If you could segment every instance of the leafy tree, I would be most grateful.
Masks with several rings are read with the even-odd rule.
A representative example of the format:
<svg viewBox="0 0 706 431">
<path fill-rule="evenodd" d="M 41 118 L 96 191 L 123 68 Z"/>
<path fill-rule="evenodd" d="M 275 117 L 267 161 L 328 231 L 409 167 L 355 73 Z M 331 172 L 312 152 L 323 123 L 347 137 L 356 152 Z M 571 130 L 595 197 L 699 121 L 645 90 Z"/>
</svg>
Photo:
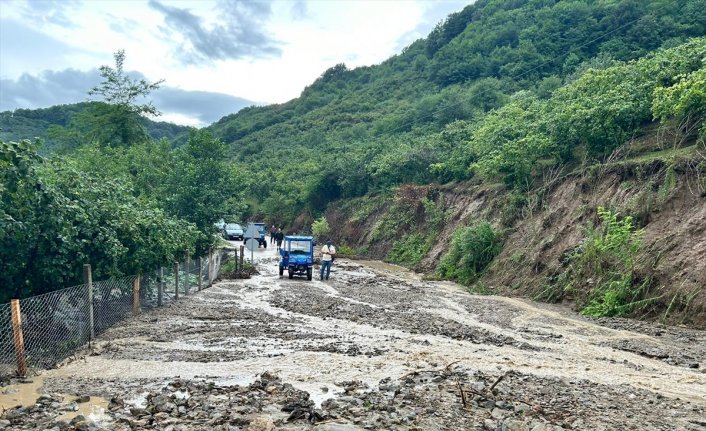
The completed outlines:
<svg viewBox="0 0 706 431">
<path fill-rule="evenodd" d="M 0 292 L 0 303 L 12 296 L 25 296 L 42 293 L 81 282 L 82 264 L 91 262 L 97 279 L 150 270 L 174 261 L 176 257 L 193 248 L 194 226 L 168 216 L 151 201 L 136 198 L 129 183 L 120 178 L 106 179 L 77 169 L 75 163 L 67 159 L 46 160 L 37 155 L 36 150 L 28 141 L 6 143 L 0 140 L 0 259 L 2 266 L 0 273 L 0 283 L 8 288 Z"/>
<path fill-rule="evenodd" d="M 660 87 L 655 89 L 652 105 L 652 112 L 655 118 L 665 122 L 673 119 L 676 123 L 676 128 L 684 138 L 689 137 L 695 130 L 699 130 L 701 140 L 706 139 L 706 64 L 698 70 L 692 73 L 678 76 L 675 84 L 669 87 Z"/>
<path fill-rule="evenodd" d="M 223 142 L 215 138 L 207 131 L 191 131 L 187 144 L 176 150 L 170 174 L 166 186 L 166 206 L 170 214 L 193 223 L 201 232 L 196 245 L 197 253 L 201 253 L 214 242 L 214 223 L 225 216 L 235 219 L 244 211 L 243 196 L 244 177 L 241 171 L 227 160 L 228 148 Z"/>
<path fill-rule="evenodd" d="M 65 147 L 72 148 L 86 142 L 93 142 L 109 146 L 124 146 L 149 140 L 149 135 L 143 121 L 143 115 L 159 116 L 160 112 L 150 102 L 144 103 L 140 102 L 153 91 L 159 88 L 164 80 L 151 83 L 143 79 L 133 79 L 124 70 L 125 50 L 119 50 L 114 54 L 115 68 L 105 65 L 99 68 L 100 74 L 103 79 L 101 83 L 88 91 L 89 96 L 97 95 L 102 97 L 104 102 L 90 104 L 88 109 L 80 112 L 73 117 L 69 127 L 55 126 L 51 128 L 50 133 L 51 138 L 62 141 Z"/>
<path fill-rule="evenodd" d="M 313 235 L 316 239 L 316 240 L 321 242 L 325 240 L 329 236 L 331 231 L 330 226 L 325 216 L 321 216 L 320 218 L 314 221 L 311 227 Z"/>
</svg>

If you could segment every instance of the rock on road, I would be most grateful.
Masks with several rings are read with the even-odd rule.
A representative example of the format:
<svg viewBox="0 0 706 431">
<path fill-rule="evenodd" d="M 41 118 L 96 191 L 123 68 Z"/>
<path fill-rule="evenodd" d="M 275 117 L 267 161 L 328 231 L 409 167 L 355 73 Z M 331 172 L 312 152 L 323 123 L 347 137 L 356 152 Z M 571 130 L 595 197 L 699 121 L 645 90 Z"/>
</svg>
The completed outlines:
<svg viewBox="0 0 706 431">
<path fill-rule="evenodd" d="M 95 429 L 352 430 L 581 430 L 706 430 L 706 333 L 619 319 L 589 320 L 560 307 L 517 299 L 471 295 L 452 283 L 423 281 L 413 274 L 382 263 L 337 260 L 330 281 L 279 278 L 272 249 L 258 252 L 260 274 L 248 280 L 223 280 L 172 305 L 134 317 L 102 335 L 92 352 L 42 376 L 47 399 L 35 406 L 35 412 L 5 413 L 0 427 L 78 429 L 83 426 Z M 68 395 L 101 396 L 112 402 L 105 410 L 93 417 L 56 421 Z"/>
</svg>

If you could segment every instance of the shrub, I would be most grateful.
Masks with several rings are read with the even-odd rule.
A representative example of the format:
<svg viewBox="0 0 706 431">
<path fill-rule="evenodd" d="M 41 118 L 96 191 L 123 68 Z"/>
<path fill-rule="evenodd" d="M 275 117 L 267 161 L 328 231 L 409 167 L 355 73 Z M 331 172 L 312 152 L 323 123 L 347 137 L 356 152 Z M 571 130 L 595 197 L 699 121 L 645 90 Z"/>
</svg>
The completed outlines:
<svg viewBox="0 0 706 431">
<path fill-rule="evenodd" d="M 337 247 L 336 248 L 336 253 L 337 257 L 342 257 L 353 256 L 356 254 L 354 249 L 346 244 L 342 244 Z"/>
<path fill-rule="evenodd" d="M 323 241 L 324 238 L 329 236 L 331 230 L 328 222 L 324 215 L 319 218 L 312 224 L 312 232 L 314 237 L 319 241 Z"/>
<path fill-rule="evenodd" d="M 454 232 L 449 251 L 442 259 L 438 269 L 439 275 L 444 278 L 455 280 L 467 285 L 472 283 L 481 275 L 483 271 L 502 250 L 502 242 L 500 236 L 487 220 L 468 227 L 461 227 Z"/>
<path fill-rule="evenodd" d="M 395 243 L 387 255 L 387 259 L 392 262 L 403 266 L 412 267 L 421 261 L 429 250 L 431 245 L 429 240 L 424 235 L 417 233 L 408 235 Z"/>
<path fill-rule="evenodd" d="M 599 206 L 598 213 L 602 223 L 598 228 L 588 225 L 585 242 L 569 257 L 570 267 L 559 279 L 565 293 L 577 293 L 579 297 L 579 305 L 583 314 L 594 316 L 620 316 L 628 314 L 641 306 L 651 302 L 651 299 L 641 299 L 649 285 L 650 279 L 638 283 L 635 276 L 635 261 L 640 249 L 644 231 L 634 226 L 632 217 L 628 216 L 620 218 L 618 214 Z"/>
</svg>

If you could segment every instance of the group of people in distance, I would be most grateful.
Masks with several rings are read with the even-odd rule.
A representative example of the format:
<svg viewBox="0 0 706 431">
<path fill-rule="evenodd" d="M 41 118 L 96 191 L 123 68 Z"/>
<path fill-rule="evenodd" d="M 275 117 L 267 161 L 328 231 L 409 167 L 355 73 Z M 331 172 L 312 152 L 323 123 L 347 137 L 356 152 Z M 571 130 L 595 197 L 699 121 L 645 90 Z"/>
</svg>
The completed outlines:
<svg viewBox="0 0 706 431">
<path fill-rule="evenodd" d="M 284 238 L 284 234 L 282 228 L 278 228 L 275 226 L 273 224 L 270 230 L 270 244 L 272 244 L 276 243 L 277 247 L 277 251 L 279 251 L 281 247 L 282 242 Z"/>
<path fill-rule="evenodd" d="M 336 249 L 332 244 L 332 240 L 327 240 L 325 245 L 321 249 L 321 259 L 320 280 L 328 280 L 330 275 L 331 267 L 336 253 Z M 278 228 L 273 224 L 270 229 L 270 244 L 276 243 L 278 252 L 280 250 L 284 236 L 282 228 Z"/>
</svg>

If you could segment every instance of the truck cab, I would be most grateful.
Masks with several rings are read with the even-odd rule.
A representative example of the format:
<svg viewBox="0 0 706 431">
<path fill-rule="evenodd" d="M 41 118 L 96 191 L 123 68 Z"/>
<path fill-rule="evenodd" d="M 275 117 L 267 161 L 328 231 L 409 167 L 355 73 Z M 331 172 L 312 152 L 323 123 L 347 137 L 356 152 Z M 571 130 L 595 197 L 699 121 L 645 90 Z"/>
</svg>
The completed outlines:
<svg viewBox="0 0 706 431">
<path fill-rule="evenodd" d="M 312 236 L 285 236 L 284 241 L 280 250 L 279 275 L 283 276 L 286 267 L 290 280 L 296 275 L 306 275 L 308 280 L 312 280 L 312 273 L 314 261 L 314 241 Z"/>
</svg>

